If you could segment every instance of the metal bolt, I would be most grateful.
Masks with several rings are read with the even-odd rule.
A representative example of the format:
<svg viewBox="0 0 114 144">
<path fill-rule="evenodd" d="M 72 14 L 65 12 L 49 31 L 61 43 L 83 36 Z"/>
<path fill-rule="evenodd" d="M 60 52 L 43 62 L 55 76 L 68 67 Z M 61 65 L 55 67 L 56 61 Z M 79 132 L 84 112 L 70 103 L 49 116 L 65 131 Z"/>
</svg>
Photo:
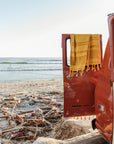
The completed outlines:
<svg viewBox="0 0 114 144">
<path fill-rule="evenodd" d="M 68 80 L 70 78 L 68 74 L 66 77 Z"/>
<path fill-rule="evenodd" d="M 70 88 L 70 85 L 68 85 L 68 88 Z"/>
</svg>

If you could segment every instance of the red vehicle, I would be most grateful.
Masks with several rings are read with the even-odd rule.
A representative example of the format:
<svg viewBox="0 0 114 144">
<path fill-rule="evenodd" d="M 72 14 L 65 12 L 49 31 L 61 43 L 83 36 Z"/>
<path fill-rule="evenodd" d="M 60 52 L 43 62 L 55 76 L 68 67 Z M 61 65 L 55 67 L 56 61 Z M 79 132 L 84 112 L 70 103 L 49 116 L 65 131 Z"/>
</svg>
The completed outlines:
<svg viewBox="0 0 114 144">
<path fill-rule="evenodd" d="M 71 38 L 69 34 L 63 34 L 62 36 L 62 40 L 63 60 L 63 69 L 64 89 L 64 117 L 86 116 L 91 115 L 96 115 L 96 120 L 95 118 L 92 122 L 93 129 L 97 128 L 103 136 L 110 144 L 114 144 L 114 14 L 110 14 L 108 17 L 109 29 L 109 37 L 106 48 L 104 58 L 102 58 L 102 36 L 100 36 L 101 50 L 101 57 L 102 67 L 100 71 L 92 72 L 91 70 L 87 72 L 84 72 L 83 76 L 73 77 L 69 77 L 69 70 L 70 68 L 67 63 L 67 40 Z"/>
</svg>

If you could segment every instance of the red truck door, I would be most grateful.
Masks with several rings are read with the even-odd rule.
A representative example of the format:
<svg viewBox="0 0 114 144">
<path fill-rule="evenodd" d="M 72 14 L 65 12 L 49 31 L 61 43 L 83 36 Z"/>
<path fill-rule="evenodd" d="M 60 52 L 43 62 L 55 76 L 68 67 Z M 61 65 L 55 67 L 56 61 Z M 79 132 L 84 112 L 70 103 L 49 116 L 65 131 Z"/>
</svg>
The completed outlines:
<svg viewBox="0 0 114 144">
<path fill-rule="evenodd" d="M 99 71 L 94 72 L 90 70 L 91 71 L 85 72 L 84 72 L 83 76 L 73 77 L 69 77 L 69 67 L 67 63 L 67 40 L 70 39 L 70 35 L 68 34 L 63 34 L 62 36 L 62 40 L 63 58 L 63 71 L 64 89 L 64 117 L 82 116 L 89 115 L 94 115 L 95 113 L 95 102 L 94 98 L 95 90 L 96 85 L 98 76 L 99 75 Z M 102 57 L 102 41 L 101 43 L 101 59 Z"/>
<path fill-rule="evenodd" d="M 102 66 L 102 68 L 99 74 L 98 82 L 97 83 L 95 93 L 95 102 L 96 108 L 95 106 L 96 116 L 96 123 L 95 123 L 97 128 L 100 132 L 110 144 L 114 144 L 114 14 L 110 14 L 108 18 L 109 32 L 109 39 L 107 44 L 103 61 Z"/>
</svg>

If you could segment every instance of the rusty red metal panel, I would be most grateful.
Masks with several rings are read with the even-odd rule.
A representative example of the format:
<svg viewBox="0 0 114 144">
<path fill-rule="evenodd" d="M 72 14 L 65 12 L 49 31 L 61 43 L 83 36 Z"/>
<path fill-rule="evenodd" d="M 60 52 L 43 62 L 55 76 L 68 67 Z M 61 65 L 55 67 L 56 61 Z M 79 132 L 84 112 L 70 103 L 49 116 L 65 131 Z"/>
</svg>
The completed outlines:
<svg viewBox="0 0 114 144">
<path fill-rule="evenodd" d="M 111 56 L 111 81 L 114 82 L 114 14 L 113 14 L 111 15 L 110 15 L 108 19 L 109 25 L 109 36 L 110 34 L 109 40 L 110 44 L 110 48 L 111 54 L 110 52 Z"/>
<path fill-rule="evenodd" d="M 83 76 L 76 77 L 70 78 L 68 77 L 69 73 L 69 68 L 66 63 L 67 58 L 66 55 L 66 40 L 71 37 L 70 36 L 69 34 L 64 34 L 62 35 L 62 39 L 63 57 L 63 70 L 64 88 L 64 115 L 65 117 L 80 116 L 91 115 L 95 114 L 95 104 L 94 97 L 95 89 L 99 73 L 99 71 L 94 72 L 90 70 L 89 72 L 84 72 Z M 101 56 L 102 54 L 102 39 L 101 41 Z"/>
<path fill-rule="evenodd" d="M 112 134 L 112 88 L 110 84 L 111 73 L 111 69 L 110 52 L 110 45 L 108 40 L 107 46 L 105 51 L 104 60 L 103 58 L 102 68 L 99 74 L 98 82 L 97 83 L 95 93 L 95 104 L 96 120 L 96 125 L 100 132 L 109 143 L 111 142 Z M 101 109 L 99 106 L 100 104 L 102 107 Z"/>
<path fill-rule="evenodd" d="M 99 77 L 96 88 L 95 93 L 95 102 L 96 108 L 95 106 L 96 116 L 96 125 L 100 132 L 109 143 L 111 143 L 112 139 L 113 129 L 113 97 L 112 86 L 112 82 L 114 82 L 114 14 L 110 14 L 108 19 L 109 25 L 109 38 L 105 52 L 105 53 L 103 61 L 102 68 L 100 72 Z M 101 104 L 103 108 L 104 109 L 100 109 L 98 106 L 98 104 Z"/>
</svg>

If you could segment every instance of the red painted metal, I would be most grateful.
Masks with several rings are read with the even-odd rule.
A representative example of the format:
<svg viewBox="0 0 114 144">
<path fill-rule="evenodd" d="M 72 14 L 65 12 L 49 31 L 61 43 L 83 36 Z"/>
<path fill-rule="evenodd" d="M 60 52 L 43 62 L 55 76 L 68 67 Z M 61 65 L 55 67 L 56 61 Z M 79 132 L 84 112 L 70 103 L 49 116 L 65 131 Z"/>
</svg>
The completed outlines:
<svg viewBox="0 0 114 144">
<path fill-rule="evenodd" d="M 90 70 L 91 71 L 85 72 L 84 72 L 83 76 L 80 76 L 76 77 L 75 74 L 72 78 L 68 78 L 69 72 L 69 67 L 67 66 L 66 45 L 66 40 L 71 37 L 70 36 L 69 34 L 64 34 L 62 35 L 62 39 L 63 57 L 63 69 L 64 87 L 64 117 L 79 116 L 91 115 L 95 114 L 95 104 L 94 97 L 95 89 L 99 73 L 99 71 L 94 72 Z M 101 62 L 102 60 L 102 37 L 101 39 Z"/>
<path fill-rule="evenodd" d="M 100 72 L 98 81 L 96 86 L 95 95 L 95 103 L 96 121 L 96 125 L 100 132 L 104 137 L 110 144 L 112 143 L 113 123 L 113 100 L 112 85 L 111 85 L 114 80 L 114 14 L 113 14 L 111 15 L 110 15 L 108 20 L 109 24 L 109 39 L 107 45 L 103 62 L 101 71 Z M 101 111 L 98 107 L 98 103 L 102 104 L 104 107 L 104 111 Z"/>
<path fill-rule="evenodd" d="M 63 33 L 62 38 L 63 58 L 63 67 L 64 87 L 64 115 L 65 117 L 74 116 L 78 116 L 91 115 L 96 114 L 96 126 L 99 130 L 100 132 L 109 143 L 112 144 L 113 123 L 113 99 L 112 86 L 112 82 L 114 82 L 114 14 L 113 14 L 111 15 L 110 15 L 108 20 L 109 22 L 109 39 L 106 48 L 101 70 L 98 72 L 92 72 L 91 70 L 88 72 L 84 72 L 83 76 L 81 77 L 76 78 L 75 76 L 72 78 L 67 78 L 67 77 L 69 73 L 69 68 L 66 63 L 67 58 L 66 55 L 66 40 L 71 36 Z M 101 56 L 102 54 L 102 43 L 101 45 Z"/>
<path fill-rule="evenodd" d="M 110 44 L 111 58 L 111 81 L 114 82 L 114 14 L 110 15 L 108 19 L 109 25 L 109 31 L 110 37 L 109 38 Z"/>
<path fill-rule="evenodd" d="M 102 64 L 102 68 L 99 74 L 98 82 L 97 83 L 95 93 L 95 104 L 96 120 L 96 125 L 100 132 L 109 143 L 111 142 L 112 134 L 112 88 L 110 84 L 111 72 L 110 49 L 109 41 L 108 40 L 107 46 L 105 52 L 104 59 Z M 98 105 L 101 104 L 103 107 L 104 105 L 104 111 L 100 109 Z"/>
</svg>

